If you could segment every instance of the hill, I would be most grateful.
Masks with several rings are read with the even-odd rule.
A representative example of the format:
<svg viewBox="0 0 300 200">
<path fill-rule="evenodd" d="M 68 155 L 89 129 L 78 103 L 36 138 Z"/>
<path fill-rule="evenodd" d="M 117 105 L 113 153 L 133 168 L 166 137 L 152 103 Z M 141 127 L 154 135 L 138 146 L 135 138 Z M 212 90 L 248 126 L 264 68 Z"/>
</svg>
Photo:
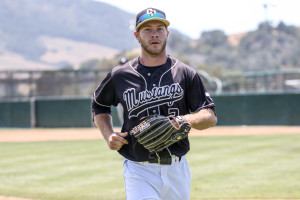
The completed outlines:
<svg viewBox="0 0 300 200">
<path fill-rule="evenodd" d="M 32 0 L 28 1 L 22 0 L 0 0 L 0 69 L 55 69 L 65 67 L 82 68 L 110 68 L 114 62 L 106 61 L 110 58 L 116 60 L 120 55 L 137 48 L 138 44 L 133 35 L 135 16 L 111 5 L 91 0 Z M 281 22 L 276 25 L 266 22 L 261 22 L 256 30 L 227 36 L 222 30 L 203 31 L 197 40 L 192 40 L 178 31 L 171 29 L 167 45 L 169 54 L 180 57 L 184 61 L 194 67 L 203 69 L 217 77 L 221 77 L 224 70 L 239 71 L 256 71 L 272 69 L 300 68 L 300 31 L 298 27 L 288 25 Z"/>
<path fill-rule="evenodd" d="M 34 63 L 38 67 L 46 68 L 56 66 L 62 66 L 68 63 L 72 65 L 92 57 L 101 58 L 114 55 L 121 50 L 131 49 L 137 46 L 130 27 L 134 20 L 135 16 L 117 8 L 104 3 L 88 0 L 32 0 L 28 1 L 20 0 L 0 0 L 0 60 L 2 69 L 14 66 L 13 63 L 22 65 L 25 64 L 24 68 L 28 67 Z M 7 57 L 11 57 L 10 62 L 8 61 Z M 55 59 L 50 58 L 52 55 Z M 56 43 L 56 47 L 52 46 Z"/>
<path fill-rule="evenodd" d="M 300 50 L 300 29 L 297 27 L 288 25 L 282 22 L 276 25 L 272 24 L 269 22 L 263 22 L 258 25 L 257 29 L 250 32 L 231 35 L 227 35 L 221 30 L 204 31 L 198 40 L 193 41 L 193 43 L 182 47 L 185 48 L 180 50 L 185 53 L 184 55 L 189 57 L 193 56 L 193 66 L 203 68 L 209 71 L 215 70 L 218 74 L 221 69 L 245 71 L 258 71 L 274 69 L 300 68 L 300 60 L 299 56 Z M 198 62 L 194 61 L 198 58 Z"/>
</svg>

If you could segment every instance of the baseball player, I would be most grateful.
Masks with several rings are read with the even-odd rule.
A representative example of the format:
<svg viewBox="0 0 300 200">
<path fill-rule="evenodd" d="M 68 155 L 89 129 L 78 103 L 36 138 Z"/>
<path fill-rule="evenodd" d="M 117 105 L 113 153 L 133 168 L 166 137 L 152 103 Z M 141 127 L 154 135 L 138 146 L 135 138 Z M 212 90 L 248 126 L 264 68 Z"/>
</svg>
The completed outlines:
<svg viewBox="0 0 300 200">
<path fill-rule="evenodd" d="M 94 122 L 107 142 L 110 149 L 118 151 L 124 158 L 124 172 L 126 199 L 131 200 L 151 199 L 160 200 L 190 200 L 190 188 L 191 176 L 189 167 L 186 159 L 186 155 L 190 148 L 188 137 L 179 137 L 179 141 L 159 151 L 156 147 L 151 150 L 145 145 L 141 143 L 141 139 L 137 139 L 136 135 L 141 133 L 145 134 L 156 123 L 148 124 L 143 121 L 148 116 L 162 116 L 164 122 L 173 124 L 172 130 L 179 130 L 182 123 L 196 129 L 201 130 L 214 126 L 217 121 L 214 102 L 206 91 L 199 76 L 194 69 L 166 53 L 166 45 L 169 33 L 168 27 L 169 23 L 164 12 L 154 8 L 147 8 L 136 15 L 136 28 L 134 35 L 141 47 L 141 55 L 121 66 L 114 67 L 98 87 L 94 93 L 92 107 Z M 110 107 L 118 104 L 122 103 L 124 110 L 124 122 L 121 132 L 114 132 Z M 165 132 L 165 128 L 159 128 L 158 134 Z M 131 134 L 133 130 L 135 135 Z M 169 120 L 165 120 L 167 116 Z"/>
</svg>

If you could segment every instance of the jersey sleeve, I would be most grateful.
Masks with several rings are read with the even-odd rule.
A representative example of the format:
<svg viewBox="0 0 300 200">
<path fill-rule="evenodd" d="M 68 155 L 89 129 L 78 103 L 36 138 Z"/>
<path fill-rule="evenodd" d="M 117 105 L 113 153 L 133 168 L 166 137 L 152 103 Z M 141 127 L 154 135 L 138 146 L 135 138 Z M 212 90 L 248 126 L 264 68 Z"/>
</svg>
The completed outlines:
<svg viewBox="0 0 300 200">
<path fill-rule="evenodd" d="M 211 108 L 214 110 L 215 105 L 212 99 L 209 94 L 206 90 L 204 85 L 198 73 L 196 73 L 192 79 L 188 91 L 188 99 L 189 109 L 193 112 L 195 112 L 204 108 Z"/>
<path fill-rule="evenodd" d="M 94 116 L 98 114 L 105 113 L 111 113 L 111 109 L 109 108 L 113 105 L 115 106 L 117 105 L 116 101 L 116 97 L 114 83 L 112 77 L 112 72 L 108 73 L 104 80 L 101 83 L 95 91 L 93 95 L 92 106 L 92 112 Z"/>
</svg>

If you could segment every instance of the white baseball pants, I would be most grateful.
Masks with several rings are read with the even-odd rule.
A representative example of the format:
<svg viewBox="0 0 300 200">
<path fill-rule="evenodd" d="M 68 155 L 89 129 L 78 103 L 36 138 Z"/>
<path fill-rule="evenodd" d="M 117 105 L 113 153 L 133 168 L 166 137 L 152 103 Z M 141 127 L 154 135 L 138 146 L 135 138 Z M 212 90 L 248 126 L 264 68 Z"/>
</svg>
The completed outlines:
<svg viewBox="0 0 300 200">
<path fill-rule="evenodd" d="M 179 162 L 179 157 L 172 156 L 172 165 L 162 165 L 154 163 L 142 162 L 137 162 L 131 161 L 127 159 L 124 160 L 124 173 L 126 196 L 127 200 L 190 200 L 190 188 L 191 178 L 190 169 L 184 155 Z"/>
</svg>

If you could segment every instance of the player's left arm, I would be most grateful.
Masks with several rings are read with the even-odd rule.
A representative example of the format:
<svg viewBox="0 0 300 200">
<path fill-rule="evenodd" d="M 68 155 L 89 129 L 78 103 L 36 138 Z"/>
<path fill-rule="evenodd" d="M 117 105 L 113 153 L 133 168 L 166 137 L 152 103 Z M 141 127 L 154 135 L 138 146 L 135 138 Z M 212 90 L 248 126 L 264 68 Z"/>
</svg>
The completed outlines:
<svg viewBox="0 0 300 200">
<path fill-rule="evenodd" d="M 217 121 L 217 117 L 214 110 L 211 108 L 205 108 L 191 114 L 184 115 L 184 118 L 191 124 L 192 128 L 194 128 L 200 130 L 206 129 L 212 127 L 216 125 Z"/>
</svg>

